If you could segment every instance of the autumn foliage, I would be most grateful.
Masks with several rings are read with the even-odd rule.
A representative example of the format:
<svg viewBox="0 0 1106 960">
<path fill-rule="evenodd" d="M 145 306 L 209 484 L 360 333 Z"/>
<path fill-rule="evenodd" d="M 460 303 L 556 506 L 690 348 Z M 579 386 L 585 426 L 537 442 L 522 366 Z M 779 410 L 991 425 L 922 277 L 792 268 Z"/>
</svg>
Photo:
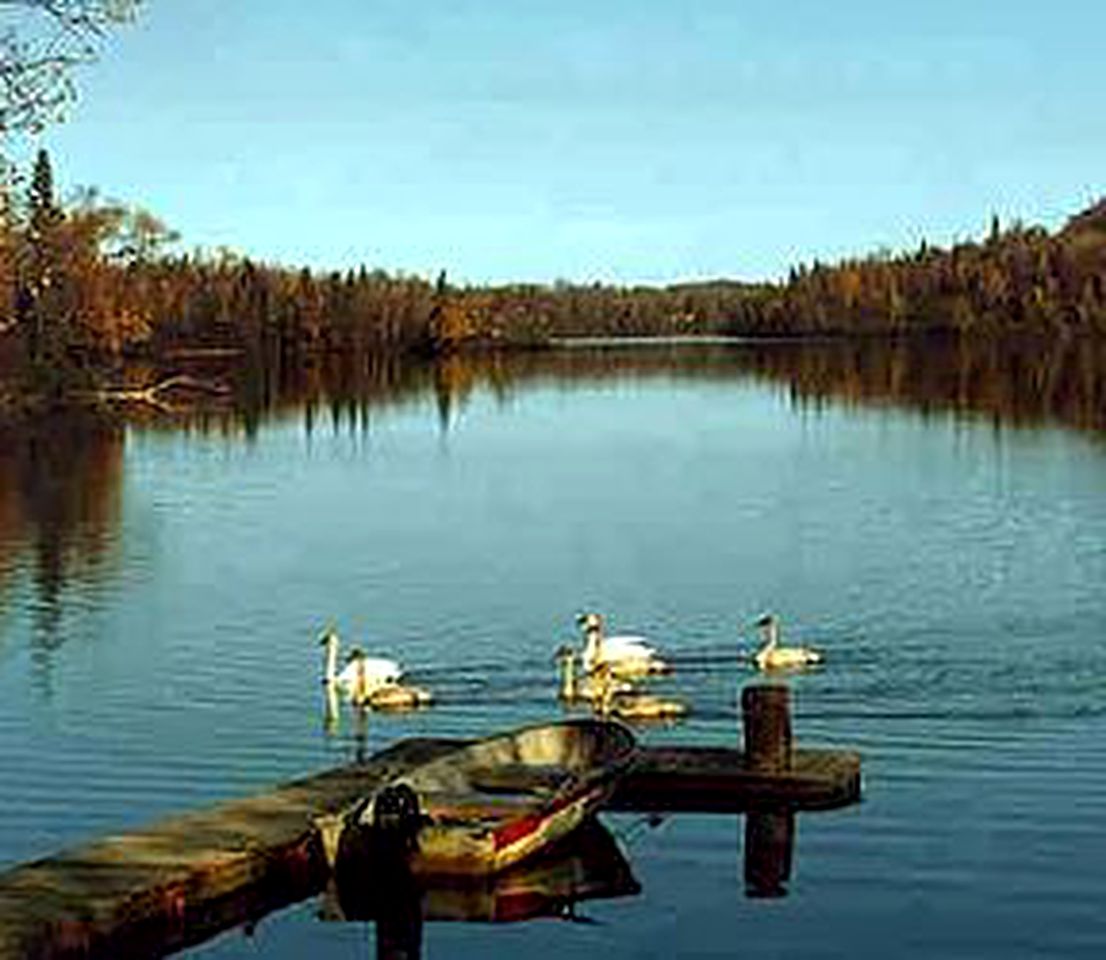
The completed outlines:
<svg viewBox="0 0 1106 960">
<path fill-rule="evenodd" d="M 55 391 L 102 373 L 128 356 L 166 357 L 201 352 L 245 355 L 266 368 L 290 368 L 307 358 L 327 355 L 445 353 L 472 348 L 538 346 L 558 337 L 717 334 L 760 336 L 957 334 L 1106 334 L 1106 201 L 1082 213 L 1056 232 L 1014 224 L 1003 230 L 996 219 L 987 237 L 941 249 L 923 243 L 916 251 L 793 268 L 786 282 L 754 284 L 726 281 L 677 284 L 661 288 L 567 283 L 456 287 L 441 273 L 436 282 L 372 269 L 321 271 L 261 263 L 229 252 L 183 254 L 174 252 L 176 236 L 149 213 L 106 201 L 89 191 L 64 206 L 56 199 L 49 157 L 41 150 L 25 188 L 19 189 L 8 176 L 0 203 L 0 340 L 16 343 L 36 390 Z"/>
</svg>

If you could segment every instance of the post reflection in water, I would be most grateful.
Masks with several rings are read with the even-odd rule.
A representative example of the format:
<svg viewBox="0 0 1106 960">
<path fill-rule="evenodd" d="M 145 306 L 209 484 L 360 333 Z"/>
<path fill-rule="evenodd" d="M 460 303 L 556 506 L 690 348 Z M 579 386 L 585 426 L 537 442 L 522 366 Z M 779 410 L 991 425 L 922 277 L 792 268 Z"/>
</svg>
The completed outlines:
<svg viewBox="0 0 1106 960">
<path fill-rule="evenodd" d="M 787 885 L 790 880 L 795 830 L 795 814 L 791 809 L 750 811 L 745 818 L 744 845 L 744 887 L 746 896 L 752 898 L 779 898 L 787 895 Z"/>
<path fill-rule="evenodd" d="M 21 573 L 26 575 L 35 596 L 31 602 L 33 658 L 39 680 L 48 691 L 51 656 L 65 641 L 64 606 L 65 588 L 71 578 L 94 582 L 106 580 L 117 565 L 124 465 L 124 434 L 120 428 L 89 417 L 55 416 L 22 427 L 0 429 L 0 590 L 7 590 Z"/>
</svg>

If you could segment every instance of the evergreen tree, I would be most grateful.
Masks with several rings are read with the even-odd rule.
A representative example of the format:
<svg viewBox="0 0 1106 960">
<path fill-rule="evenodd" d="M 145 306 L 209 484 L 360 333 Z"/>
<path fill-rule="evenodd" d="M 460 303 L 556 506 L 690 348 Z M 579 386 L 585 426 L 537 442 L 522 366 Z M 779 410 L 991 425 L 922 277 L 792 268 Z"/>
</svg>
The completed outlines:
<svg viewBox="0 0 1106 960">
<path fill-rule="evenodd" d="M 55 201 L 53 171 L 47 150 L 40 148 L 36 156 L 28 192 L 28 215 L 24 264 L 17 297 L 18 318 L 23 331 L 25 353 L 30 362 L 32 375 L 47 392 L 60 389 L 67 373 L 68 359 L 66 355 L 72 332 L 67 309 L 61 231 L 64 215 Z"/>
<path fill-rule="evenodd" d="M 37 153 L 29 189 L 30 223 L 33 235 L 42 236 L 61 219 L 61 213 L 55 202 L 52 165 L 46 148 L 40 148 Z"/>
</svg>

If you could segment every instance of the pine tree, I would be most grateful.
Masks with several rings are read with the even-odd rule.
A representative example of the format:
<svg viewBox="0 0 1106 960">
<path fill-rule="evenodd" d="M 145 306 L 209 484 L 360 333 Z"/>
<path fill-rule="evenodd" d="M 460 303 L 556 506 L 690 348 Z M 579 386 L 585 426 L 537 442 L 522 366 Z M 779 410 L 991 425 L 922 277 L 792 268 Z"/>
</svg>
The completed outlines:
<svg viewBox="0 0 1106 960">
<path fill-rule="evenodd" d="M 68 364 L 66 352 L 72 330 L 64 303 L 64 274 L 60 229 L 65 217 L 55 201 L 52 165 L 47 150 L 40 148 L 36 156 L 28 192 L 28 227 L 26 235 L 26 252 L 17 303 L 20 324 L 23 330 L 26 353 L 36 379 L 56 389 L 64 378 Z"/>
<path fill-rule="evenodd" d="M 46 148 L 40 148 L 36 156 L 29 190 L 30 222 L 33 239 L 44 238 L 46 233 L 61 220 L 61 213 L 55 202 L 52 165 Z"/>
</svg>

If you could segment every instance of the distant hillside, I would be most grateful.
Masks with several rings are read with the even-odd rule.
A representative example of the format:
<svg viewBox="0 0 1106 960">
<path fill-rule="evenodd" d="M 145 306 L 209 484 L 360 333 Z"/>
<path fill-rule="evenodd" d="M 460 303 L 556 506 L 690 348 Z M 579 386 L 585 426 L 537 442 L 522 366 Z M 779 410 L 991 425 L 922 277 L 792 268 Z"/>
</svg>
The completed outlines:
<svg viewBox="0 0 1106 960">
<path fill-rule="evenodd" d="M 566 284 L 456 290 L 440 305 L 432 340 L 444 350 L 475 343 L 539 343 L 551 336 L 725 334 L 752 336 L 878 336 L 938 333 L 967 333 L 994 336 L 1013 334 L 1106 334 L 1106 198 L 1074 217 L 1057 233 L 1015 222 L 1003 228 L 996 217 L 986 238 L 945 248 L 922 243 L 916 250 L 895 255 L 877 254 L 829 265 L 816 263 L 794 267 L 786 282 L 750 284 L 724 279 L 676 284 L 661 288 Z"/>
<path fill-rule="evenodd" d="M 1106 234 L 1106 197 L 1081 213 L 1069 219 L 1062 232 L 1064 235 L 1068 235 L 1090 231 Z"/>
<path fill-rule="evenodd" d="M 1073 218 L 1057 234 L 1016 222 L 1003 230 L 996 217 L 986 239 L 960 243 L 946 250 L 923 242 L 917 250 L 893 256 L 876 255 L 827 266 L 818 264 L 793 270 L 787 283 L 744 303 L 728 330 L 737 333 L 878 335 L 938 332 L 979 333 L 988 335 L 1076 333 L 1106 335 L 1106 203 L 1105 199 Z"/>
</svg>

